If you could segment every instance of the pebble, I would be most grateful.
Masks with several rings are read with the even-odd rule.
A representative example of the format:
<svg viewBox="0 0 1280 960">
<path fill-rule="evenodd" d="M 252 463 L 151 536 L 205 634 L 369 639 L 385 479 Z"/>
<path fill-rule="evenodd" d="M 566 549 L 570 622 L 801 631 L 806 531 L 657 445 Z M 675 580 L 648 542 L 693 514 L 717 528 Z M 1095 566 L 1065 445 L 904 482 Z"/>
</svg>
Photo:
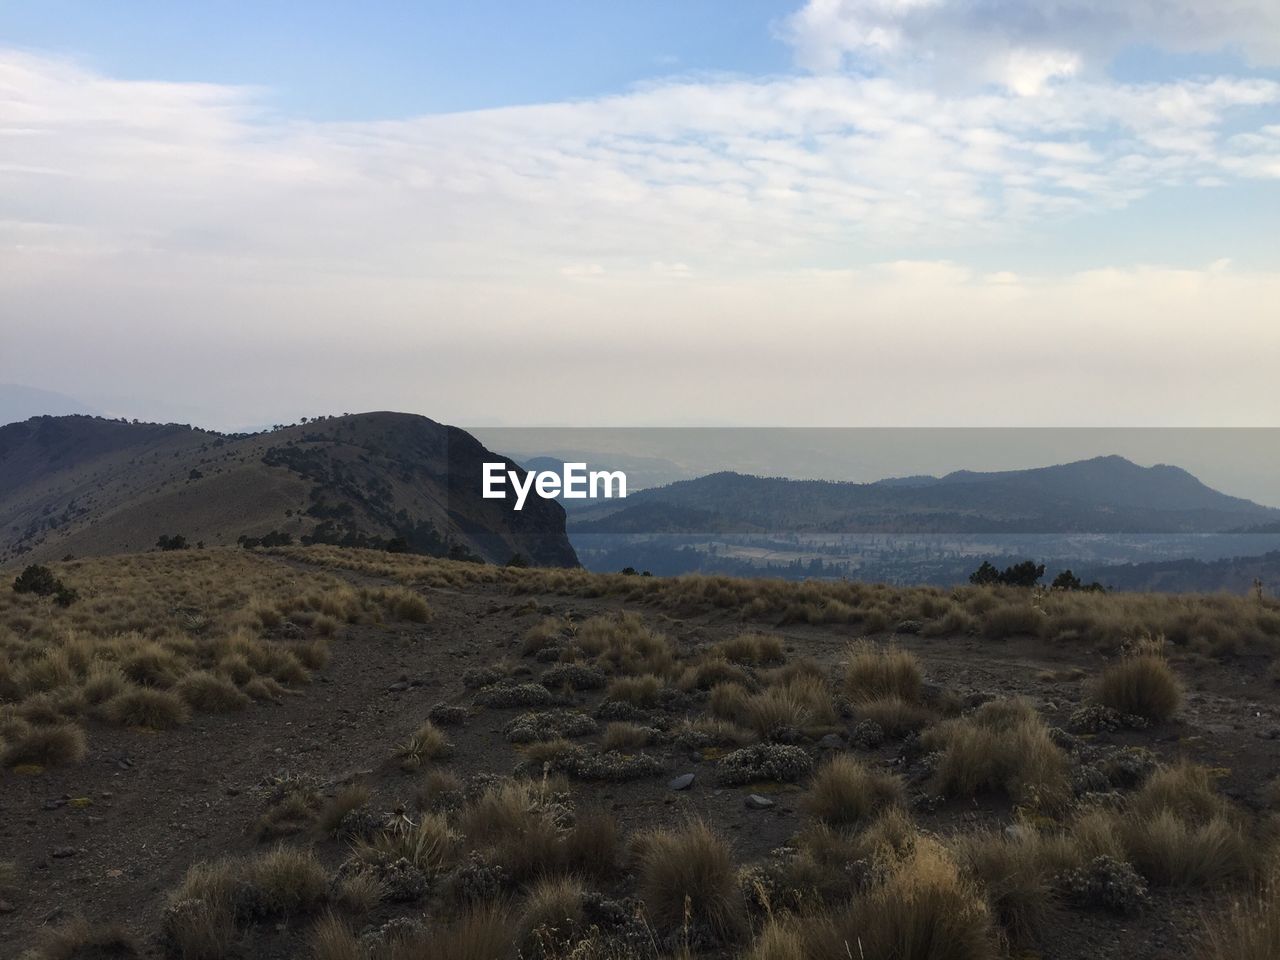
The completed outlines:
<svg viewBox="0 0 1280 960">
<path fill-rule="evenodd" d="M 775 804 L 771 799 L 758 794 L 750 794 L 745 799 L 744 803 L 747 808 L 755 810 L 760 810 L 772 808 Z"/>
<path fill-rule="evenodd" d="M 693 785 L 695 778 L 694 773 L 686 773 L 671 780 L 668 785 L 671 790 L 680 791 L 687 790 Z"/>
<path fill-rule="evenodd" d="M 78 852 L 75 847 L 65 846 L 53 848 L 49 853 L 52 858 L 58 859 L 74 857 Z"/>
</svg>

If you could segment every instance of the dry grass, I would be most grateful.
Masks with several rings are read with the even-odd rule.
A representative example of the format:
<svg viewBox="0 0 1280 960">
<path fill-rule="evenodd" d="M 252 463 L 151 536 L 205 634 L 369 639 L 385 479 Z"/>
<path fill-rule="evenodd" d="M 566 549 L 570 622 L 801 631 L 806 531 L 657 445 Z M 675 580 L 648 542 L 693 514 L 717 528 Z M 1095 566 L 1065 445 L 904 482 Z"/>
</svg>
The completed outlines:
<svg viewBox="0 0 1280 960">
<path fill-rule="evenodd" d="M 321 834 L 331 836 L 337 833 L 344 818 L 348 814 L 364 806 L 370 798 L 372 792 L 365 784 L 354 783 L 341 787 L 333 796 L 325 801 L 315 815 L 315 826 Z"/>
<path fill-rule="evenodd" d="M 695 820 L 677 828 L 651 830 L 638 838 L 638 889 L 650 920 L 666 931 L 678 929 L 689 919 L 707 924 L 720 938 L 730 941 L 738 940 L 745 931 L 745 907 L 737 881 L 736 870 L 729 845 L 704 822 Z"/>
<path fill-rule="evenodd" d="M 1052 885 L 1054 874 L 1076 864 L 1079 853 L 1055 839 L 1048 839 L 1028 827 L 1022 827 L 1011 834 L 1003 831 L 986 831 L 958 836 L 951 844 L 956 860 L 963 872 L 978 884 L 986 899 L 993 916 L 1013 944 L 1024 946 L 1037 943 L 1051 919 L 1058 913 Z"/>
<path fill-rule="evenodd" d="M 805 812 L 824 823 L 837 827 L 851 825 L 867 819 L 887 806 L 901 803 L 905 789 L 900 778 L 887 772 L 873 769 L 852 756 L 839 754 L 819 768 L 804 799 Z"/>
<path fill-rule="evenodd" d="M 923 673 L 916 655 L 898 648 L 881 648 L 862 641 L 851 649 L 845 673 L 845 693 L 855 702 L 882 699 L 892 697 L 911 703 L 919 703 L 923 685 Z"/>
<path fill-rule="evenodd" d="M 851 957 L 890 958 L 897 960 L 996 960 L 1000 955 L 988 907 L 974 886 L 963 878 L 955 863 L 938 843 L 920 841 L 910 856 L 896 864 L 885 881 L 854 901 L 844 913 L 815 924 L 808 955 L 821 960 L 847 960 Z"/>
<path fill-rule="evenodd" d="M 102 709 L 103 715 L 113 723 L 125 726 L 135 726 L 158 730 L 172 729 L 190 721 L 191 712 L 187 702 L 174 692 L 146 687 L 134 687 L 126 689 L 106 702 Z"/>
<path fill-rule="evenodd" d="M 8 726 L 0 740 L 0 764 L 9 767 L 25 764 L 48 766 L 68 764 L 81 761 L 86 752 L 86 740 L 83 730 L 71 723 L 61 722 L 49 725 L 33 726 L 24 722 L 18 722 Z"/>
<path fill-rule="evenodd" d="M 595 574 L 579 570 L 545 570 L 484 566 L 423 557 L 329 547 L 294 547 L 272 551 L 319 566 L 355 570 L 412 585 L 461 588 L 476 584 L 500 585 L 514 594 L 551 594 L 608 598 L 655 605 L 684 615 L 695 611 L 720 610 L 749 622 L 773 623 L 798 622 L 849 624 L 871 633 L 902 620 L 919 620 L 926 635 L 980 631 L 992 636 L 1030 630 L 1051 641 L 1080 641 L 1115 650 L 1142 634 L 1166 636 L 1175 649 L 1208 653 L 1225 641 L 1244 649 L 1276 651 L 1280 644 L 1280 602 L 1224 595 L 1051 592 L 1032 608 L 1023 589 L 1006 587 L 900 588 L 849 581 L 789 581 L 692 575 L 668 578 Z"/>
<path fill-rule="evenodd" d="M 1046 727 L 1029 703 L 1021 700 L 989 702 L 967 717 L 942 723 L 924 733 L 923 741 L 927 749 L 943 751 L 934 778 L 934 787 L 943 795 L 972 796 L 986 790 L 1003 792 L 1017 803 L 1050 810 L 1060 809 L 1069 798 L 1068 760 L 1052 740 Z"/>
<path fill-rule="evenodd" d="M 664 686 L 663 679 L 651 673 L 635 676 L 620 676 L 611 681 L 607 689 L 607 699 L 625 702 L 638 707 L 646 708 L 656 706 L 659 695 Z"/>
<path fill-rule="evenodd" d="M 856 717 L 860 720 L 869 720 L 878 724 L 889 737 L 900 737 L 912 732 L 919 731 L 938 720 L 938 716 L 933 710 L 921 704 L 890 695 L 861 701 L 854 704 L 853 709 Z"/>
<path fill-rule="evenodd" d="M 1175 715 L 1182 702 L 1182 685 L 1164 658 L 1156 653 L 1145 653 L 1126 657 L 1104 671 L 1098 682 L 1096 694 L 1100 702 L 1123 713 L 1137 715 L 1155 722 L 1165 722 Z"/>
<path fill-rule="evenodd" d="M 784 683 L 744 697 L 729 718 L 766 739 L 771 739 L 784 732 L 801 731 L 814 726 L 825 726 L 835 723 L 836 717 L 831 691 L 824 680 L 804 676 L 793 678 Z M 712 710 L 717 710 L 713 700 Z"/>
<path fill-rule="evenodd" d="M 548 877 L 535 882 L 529 892 L 516 922 L 516 938 L 524 957 L 556 957 L 583 922 L 582 896 L 584 891 L 579 881 L 569 877 Z"/>
<path fill-rule="evenodd" d="M 1202 948 L 1198 955 L 1201 960 L 1274 960 L 1280 956 L 1280 882 L 1273 882 L 1258 896 L 1235 901 L 1224 911 L 1206 924 Z"/>
<path fill-rule="evenodd" d="M 757 633 L 745 633 L 716 644 L 713 648 L 713 654 L 734 663 L 756 666 L 764 666 L 782 663 L 785 659 L 785 650 L 781 638 L 772 635 Z"/>
<path fill-rule="evenodd" d="M 453 745 L 441 730 L 428 720 L 421 725 L 399 748 L 396 753 L 402 768 L 408 770 L 417 769 L 429 762 L 449 757 L 453 751 Z"/>
<path fill-rule="evenodd" d="M 55 927 L 45 927 L 41 932 L 34 949 L 25 956 L 25 960 L 93 960 L 97 958 L 120 960 L 142 956 L 142 950 L 138 942 L 123 925 L 116 923 L 93 924 L 82 918 L 76 917 Z"/>
<path fill-rule="evenodd" d="M 627 722 L 611 722 L 607 726 L 601 740 L 602 749 L 609 750 L 628 751 L 637 749 L 647 746 L 651 742 L 654 731 L 650 728 Z"/>
</svg>

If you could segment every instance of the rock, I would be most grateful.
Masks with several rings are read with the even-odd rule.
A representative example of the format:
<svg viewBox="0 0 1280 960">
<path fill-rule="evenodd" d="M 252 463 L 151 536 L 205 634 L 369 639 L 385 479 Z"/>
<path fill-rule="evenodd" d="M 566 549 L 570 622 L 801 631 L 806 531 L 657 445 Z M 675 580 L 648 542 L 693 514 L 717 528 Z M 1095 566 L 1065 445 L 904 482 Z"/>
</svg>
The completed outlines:
<svg viewBox="0 0 1280 960">
<path fill-rule="evenodd" d="M 5 900 L 0 900 L 0 914 L 5 914 L 13 912 L 16 908 L 13 904 Z"/>
<path fill-rule="evenodd" d="M 749 794 L 744 801 L 744 805 L 749 809 L 758 810 L 762 810 L 771 808 L 775 805 L 773 801 L 768 798 L 758 794 Z"/>
<path fill-rule="evenodd" d="M 844 749 L 844 742 L 838 734 L 830 733 L 821 738 L 817 745 L 819 749 L 826 750 L 840 750 Z"/>
<path fill-rule="evenodd" d="M 690 789 L 695 780 L 695 774 L 691 773 L 686 773 L 675 778 L 669 781 L 668 785 L 671 790 L 681 791 Z"/>
<path fill-rule="evenodd" d="M 57 859 L 69 858 L 76 856 L 78 852 L 75 847 L 65 846 L 53 848 L 50 852 L 50 857 Z"/>
</svg>

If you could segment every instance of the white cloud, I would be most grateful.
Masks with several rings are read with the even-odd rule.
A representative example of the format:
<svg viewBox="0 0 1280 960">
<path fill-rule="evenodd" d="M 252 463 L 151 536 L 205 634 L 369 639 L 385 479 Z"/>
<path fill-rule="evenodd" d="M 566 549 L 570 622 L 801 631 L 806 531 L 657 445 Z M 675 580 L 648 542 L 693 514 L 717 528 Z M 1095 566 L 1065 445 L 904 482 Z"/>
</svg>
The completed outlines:
<svg viewBox="0 0 1280 960">
<path fill-rule="evenodd" d="M 1185 272 L 1135 269 L 1038 279 L 1024 264 L 972 267 L 939 251 L 1048 232 L 1090 212 L 1120 210 L 1152 189 L 1280 177 L 1277 129 L 1258 118 L 1280 102 L 1280 84 L 1214 77 L 1140 86 L 1045 75 L 1038 94 L 932 91 L 898 79 L 827 76 L 665 83 L 610 98 L 381 122 L 303 123 L 266 114 L 252 91 L 206 85 L 123 82 L 62 61 L 5 52 L 0 55 L 0 380 L 35 382 L 85 396 L 127 394 L 199 404 L 223 427 L 336 409 L 399 406 L 460 420 L 506 415 L 511 421 L 631 420 L 641 397 L 648 415 L 804 422 L 813 409 L 867 423 L 906 422 L 956 408 L 945 400 L 964 390 L 976 405 L 1019 377 L 1072 397 L 1063 422 L 1100 418 L 1121 396 L 1136 423 L 1196 414 L 1194 384 L 1246 359 L 1216 415 L 1280 407 L 1272 370 L 1280 340 L 1263 305 L 1280 297 L 1276 276 L 1216 268 Z M 744 397 L 734 387 L 752 379 L 778 387 Z"/>
<path fill-rule="evenodd" d="M 930 74 L 950 82 L 960 75 L 1000 83 L 1023 95 L 1039 93 L 1052 79 L 1073 76 L 1087 65 L 1102 66 L 1127 45 L 1142 44 L 1179 52 L 1240 51 L 1253 65 L 1280 66 L 1280 5 L 1271 0 L 810 0 L 781 26 L 781 34 L 795 46 L 800 63 L 811 69 L 828 72 L 848 66 Z"/>
</svg>

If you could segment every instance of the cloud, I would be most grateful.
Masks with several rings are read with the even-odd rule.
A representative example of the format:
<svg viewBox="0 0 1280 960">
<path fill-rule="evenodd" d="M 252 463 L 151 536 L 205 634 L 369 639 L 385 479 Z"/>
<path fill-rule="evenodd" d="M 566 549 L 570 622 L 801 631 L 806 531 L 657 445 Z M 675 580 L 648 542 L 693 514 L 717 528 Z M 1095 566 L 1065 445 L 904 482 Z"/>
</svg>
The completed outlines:
<svg viewBox="0 0 1280 960">
<path fill-rule="evenodd" d="M 1280 66 L 1280 7 L 1271 0 L 811 0 L 781 24 L 781 35 L 794 45 L 799 61 L 810 70 L 831 71 L 849 67 L 910 73 L 933 73 L 951 82 L 958 76 L 999 83 L 1023 95 L 1037 94 L 1052 80 L 1076 75 L 1088 66 L 1103 67 L 1120 50 L 1131 45 L 1152 45 L 1169 51 L 1212 53 L 1237 50 L 1254 66 Z"/>
<path fill-rule="evenodd" d="M 996 241 L 1050 235 L 1100 211 L 1122 211 L 1148 192 L 1280 178 L 1280 138 L 1272 121 L 1280 85 L 1264 79 L 1210 78 L 1130 85 L 1026 68 L 1038 96 L 988 90 L 936 91 L 897 78 L 832 75 L 668 82 L 600 99 L 374 122 L 309 123 L 272 115 L 249 88 L 118 80 L 63 60 L 0 52 L 0 379 L 39 383 L 90 398 L 133 394 L 145 408 L 111 409 L 142 416 L 180 398 L 223 427 L 340 409 L 397 406 L 455 419 L 506 415 L 512 422 L 633 419 L 640 399 L 648 415 L 801 423 L 815 409 L 868 422 L 903 422 L 953 407 L 956 390 L 999 411 L 998 386 L 1012 382 L 1074 398 L 1065 418 L 1100 416 L 1118 396 L 1138 421 L 1194 411 L 1192 385 L 1245 353 L 1259 368 L 1276 360 L 1277 333 L 1262 307 L 1280 295 L 1275 276 L 1215 268 L 1180 273 L 1122 265 L 1109 272 L 1040 277 L 1025 263 L 972 266 L 957 254 Z M 1218 415 L 1276 408 L 1274 378 L 1243 372 L 1227 379 L 1256 405 L 1218 404 Z M 752 378 L 778 387 L 749 396 L 737 389 Z"/>
</svg>

